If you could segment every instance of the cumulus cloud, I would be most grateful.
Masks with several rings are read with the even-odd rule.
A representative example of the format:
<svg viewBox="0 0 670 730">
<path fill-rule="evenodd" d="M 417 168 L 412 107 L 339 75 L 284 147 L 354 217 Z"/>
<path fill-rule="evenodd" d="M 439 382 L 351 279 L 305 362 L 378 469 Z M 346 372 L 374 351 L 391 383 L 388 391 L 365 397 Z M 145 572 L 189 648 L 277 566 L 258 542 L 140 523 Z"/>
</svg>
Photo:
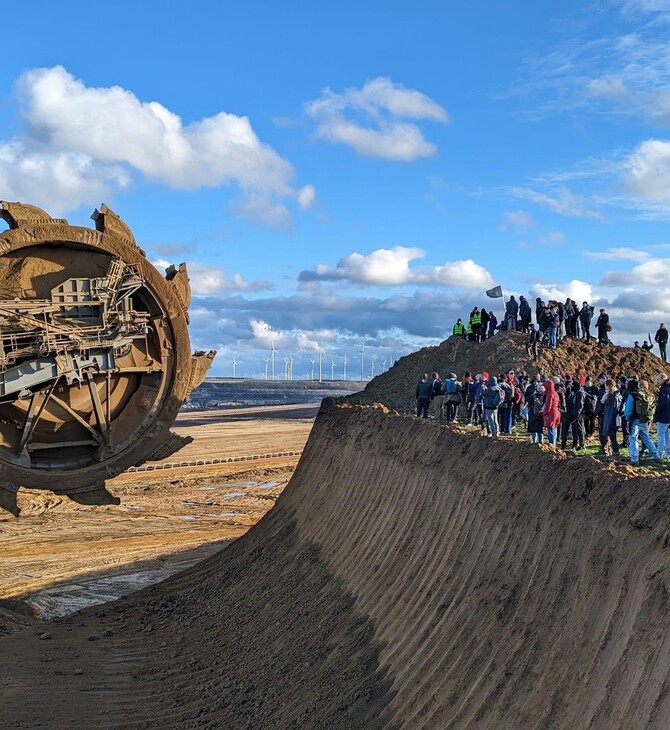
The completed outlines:
<svg viewBox="0 0 670 730">
<path fill-rule="evenodd" d="M 633 194 L 651 202 L 659 202 L 666 203 L 670 202 L 670 142 L 666 140 L 651 139 L 643 142 L 627 157 L 624 163 L 625 178 L 628 188 Z"/>
<path fill-rule="evenodd" d="M 110 188 L 128 186 L 133 173 L 176 190 L 189 190 L 235 184 L 245 196 L 266 201 L 265 208 L 258 203 L 240 208 L 244 214 L 263 213 L 277 200 L 296 200 L 301 208 L 315 196 L 313 188 L 294 189 L 292 182 L 295 174 L 291 163 L 258 138 L 248 118 L 225 112 L 186 124 L 179 116 L 156 101 L 144 102 L 129 91 L 118 86 L 99 88 L 88 87 L 61 66 L 26 71 L 18 80 L 16 86 L 25 127 L 23 137 L 0 143 L 0 181 L 9 180 L 12 197 L 43 201 L 46 196 L 54 199 L 60 209 L 74 207 L 107 194 Z M 274 223 L 278 215 L 265 215 L 264 222 Z"/>
<path fill-rule="evenodd" d="M 529 293 L 532 298 L 540 297 L 545 301 L 551 300 L 560 301 L 564 301 L 568 297 L 580 303 L 584 301 L 591 302 L 593 298 L 593 292 L 591 284 L 575 279 L 569 282 L 556 284 L 538 283 L 532 286 Z"/>
<path fill-rule="evenodd" d="M 302 271 L 299 276 L 300 282 L 327 281 L 345 281 L 350 283 L 377 286 L 397 286 L 409 284 L 424 286 L 450 286 L 471 289 L 483 289 L 491 286 L 493 282 L 491 275 L 485 268 L 470 259 L 449 262 L 439 266 L 412 269 L 409 264 L 414 260 L 425 257 L 425 251 L 421 248 L 397 246 L 391 249 L 378 249 L 369 254 L 352 253 L 342 258 L 335 267 L 320 263 L 312 270 Z"/>
<path fill-rule="evenodd" d="M 345 144 L 353 149 L 360 155 L 398 161 L 410 162 L 423 157 L 431 157 L 437 154 L 437 147 L 425 139 L 421 130 L 415 121 L 423 120 L 444 123 L 449 119 L 445 109 L 420 91 L 408 89 L 383 76 L 367 82 L 362 88 L 349 88 L 339 95 L 327 87 L 318 99 L 308 102 L 305 106 L 306 113 L 316 122 L 316 136 L 329 142 Z"/>
<path fill-rule="evenodd" d="M 663 286 L 670 280 L 670 258 L 650 258 L 637 265 L 630 271 L 617 271 L 605 273 L 601 283 L 606 286 L 628 286 L 632 285 Z"/>
<path fill-rule="evenodd" d="M 243 292 L 247 293 L 271 290 L 273 286 L 268 281 L 258 280 L 250 282 L 236 272 L 230 279 L 223 268 L 198 262 L 188 262 L 188 274 L 192 294 L 196 296 L 224 295 Z M 168 269 L 170 263 L 166 260 L 160 259 L 153 262 L 154 266 L 160 270 Z"/>
</svg>

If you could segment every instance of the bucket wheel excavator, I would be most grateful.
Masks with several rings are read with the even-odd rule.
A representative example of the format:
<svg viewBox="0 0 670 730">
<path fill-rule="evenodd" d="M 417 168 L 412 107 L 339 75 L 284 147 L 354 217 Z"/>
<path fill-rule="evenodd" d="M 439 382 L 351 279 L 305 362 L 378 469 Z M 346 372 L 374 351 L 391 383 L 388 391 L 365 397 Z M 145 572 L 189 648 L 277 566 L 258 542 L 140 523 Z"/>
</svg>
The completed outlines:
<svg viewBox="0 0 670 730">
<path fill-rule="evenodd" d="M 104 204 L 91 215 L 96 229 L 71 225 L 34 206 L 0 201 L 0 216 L 9 227 L 0 234 L 0 506 L 18 517 L 17 492 L 22 487 L 49 490 L 83 504 L 119 504 L 105 487 L 105 481 L 134 465 L 166 458 L 191 440 L 169 431 L 180 408 L 205 375 L 216 353 L 191 353 L 188 331 L 189 282 L 185 264 L 169 268 L 164 277 L 146 258 L 126 224 Z"/>
</svg>

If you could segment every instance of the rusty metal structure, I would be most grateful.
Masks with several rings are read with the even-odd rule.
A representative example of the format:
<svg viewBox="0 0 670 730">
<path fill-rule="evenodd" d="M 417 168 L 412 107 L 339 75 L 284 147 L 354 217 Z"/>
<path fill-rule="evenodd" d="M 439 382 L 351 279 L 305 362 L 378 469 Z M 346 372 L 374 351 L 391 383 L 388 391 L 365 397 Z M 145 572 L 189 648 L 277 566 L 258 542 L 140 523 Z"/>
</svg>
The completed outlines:
<svg viewBox="0 0 670 730">
<path fill-rule="evenodd" d="M 16 496 L 20 487 L 50 490 L 84 504 L 119 504 L 105 487 L 105 481 L 132 466 L 167 457 L 190 441 L 170 431 L 178 410 L 196 385 L 203 381 L 215 352 L 191 354 L 188 330 L 189 283 L 185 264 L 167 269 L 165 277 L 148 261 L 127 225 L 104 204 L 92 214 L 96 229 L 71 225 L 66 220 L 53 218 L 36 206 L 0 201 L 0 215 L 9 228 L 0 234 L 0 506 L 18 517 Z"/>
</svg>

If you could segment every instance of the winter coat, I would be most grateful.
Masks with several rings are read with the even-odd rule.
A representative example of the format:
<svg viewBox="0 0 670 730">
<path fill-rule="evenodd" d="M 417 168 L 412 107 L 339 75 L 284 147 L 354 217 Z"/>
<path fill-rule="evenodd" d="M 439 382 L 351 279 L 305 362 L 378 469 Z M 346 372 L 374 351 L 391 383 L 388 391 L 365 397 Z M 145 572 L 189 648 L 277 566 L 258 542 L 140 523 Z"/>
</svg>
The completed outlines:
<svg viewBox="0 0 670 730">
<path fill-rule="evenodd" d="M 585 328 L 589 326 L 591 322 L 593 316 L 593 312 L 590 306 L 586 305 L 587 306 L 583 306 L 579 312 L 579 316 L 582 323 Z"/>
<path fill-rule="evenodd" d="M 561 416 L 559 408 L 559 398 L 555 388 L 553 381 L 549 380 L 544 383 L 545 391 L 545 401 L 543 409 L 543 422 L 545 427 L 558 427 L 561 422 Z"/>
<path fill-rule="evenodd" d="M 430 400 L 432 397 L 432 382 L 429 380 L 420 380 L 416 387 L 416 400 Z"/>
<path fill-rule="evenodd" d="M 558 328 L 560 321 L 560 316 L 559 312 L 549 310 L 546 315 L 546 320 L 547 327 L 551 327 Z"/>
<path fill-rule="evenodd" d="M 657 423 L 670 424 L 670 380 L 665 380 L 661 387 L 657 397 L 655 413 L 653 419 L 653 421 Z"/>
<path fill-rule="evenodd" d="M 506 315 L 509 316 L 516 317 L 519 311 L 518 304 L 512 296 L 506 304 Z"/>
<path fill-rule="evenodd" d="M 655 335 L 655 341 L 660 344 L 667 344 L 669 335 L 667 328 L 659 328 Z"/>
<path fill-rule="evenodd" d="M 601 313 L 598 318 L 596 324 L 597 329 L 602 332 L 606 332 L 609 325 L 609 315 L 606 313 Z"/>
<path fill-rule="evenodd" d="M 482 401 L 485 408 L 493 408 L 498 406 L 494 404 L 492 399 L 496 391 L 500 390 L 495 377 L 491 377 L 483 388 L 482 391 Z M 503 395 L 502 392 L 500 392 L 500 398 L 502 402 Z"/>
<path fill-rule="evenodd" d="M 604 405 L 603 422 L 603 427 L 602 432 L 604 436 L 610 436 L 615 434 L 618 427 L 616 421 L 621 412 L 623 399 L 619 390 L 607 395 Z"/>
<path fill-rule="evenodd" d="M 543 397 L 542 393 L 534 392 L 530 397 L 528 402 L 529 404 L 529 408 L 527 430 L 530 433 L 540 433 L 543 431 L 544 423 L 544 419 L 542 413 L 538 414 L 534 414 L 534 403 L 537 399 L 543 406 Z"/>
</svg>

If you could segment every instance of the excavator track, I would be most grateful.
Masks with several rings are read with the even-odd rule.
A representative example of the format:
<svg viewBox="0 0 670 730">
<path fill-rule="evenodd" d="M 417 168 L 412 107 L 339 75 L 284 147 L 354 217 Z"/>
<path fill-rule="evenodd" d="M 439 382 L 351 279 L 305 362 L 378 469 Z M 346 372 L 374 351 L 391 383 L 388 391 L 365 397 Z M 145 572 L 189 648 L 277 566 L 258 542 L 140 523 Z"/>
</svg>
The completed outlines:
<svg viewBox="0 0 670 730">
<path fill-rule="evenodd" d="M 168 268 L 164 277 L 147 259 L 128 226 L 105 205 L 92 213 L 95 229 L 71 225 L 32 205 L 0 201 L 0 216 L 10 227 L 0 234 L 0 506 L 18 517 L 17 492 L 22 487 L 50 490 L 84 504 L 119 504 L 106 488 L 105 481 L 133 466 L 168 457 L 189 441 L 169 431 L 180 407 L 204 378 L 216 352 L 191 352 L 188 330 L 190 294 L 186 264 Z"/>
</svg>

